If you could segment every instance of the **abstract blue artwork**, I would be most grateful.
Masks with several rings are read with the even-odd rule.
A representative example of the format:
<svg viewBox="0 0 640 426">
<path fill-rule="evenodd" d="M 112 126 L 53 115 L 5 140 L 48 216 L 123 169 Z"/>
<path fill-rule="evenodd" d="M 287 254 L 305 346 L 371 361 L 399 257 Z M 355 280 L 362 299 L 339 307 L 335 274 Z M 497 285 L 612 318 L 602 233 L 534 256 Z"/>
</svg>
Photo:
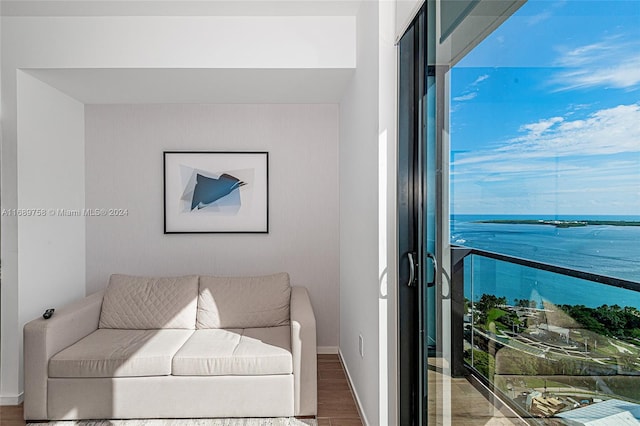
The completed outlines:
<svg viewBox="0 0 640 426">
<path fill-rule="evenodd" d="M 192 152 L 166 151 L 164 156 L 165 218 L 165 233 L 198 233 L 237 232 L 268 233 L 268 152 Z"/>
<path fill-rule="evenodd" d="M 246 187 L 255 181 L 255 169 L 225 171 L 196 169 L 185 165 L 180 165 L 180 173 L 183 190 L 181 197 L 181 211 L 186 212 L 205 209 L 208 213 L 214 211 L 220 214 L 235 215 L 239 213 L 242 206 L 242 199 L 249 196 L 252 188 Z"/>
<path fill-rule="evenodd" d="M 234 191 L 247 184 L 233 176 L 227 174 L 223 174 L 218 178 L 212 178 L 198 174 L 196 176 L 196 183 L 191 202 L 191 210 L 196 208 L 200 209 L 209 205 L 223 198 L 228 196 Z M 237 207 L 241 206 L 238 202 Z"/>
</svg>

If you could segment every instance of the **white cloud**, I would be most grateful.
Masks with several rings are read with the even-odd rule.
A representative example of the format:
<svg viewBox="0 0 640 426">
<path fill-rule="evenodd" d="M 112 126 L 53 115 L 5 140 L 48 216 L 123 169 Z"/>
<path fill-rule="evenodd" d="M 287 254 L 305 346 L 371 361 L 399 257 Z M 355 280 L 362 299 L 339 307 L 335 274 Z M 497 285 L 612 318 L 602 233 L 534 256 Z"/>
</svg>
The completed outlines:
<svg viewBox="0 0 640 426">
<path fill-rule="evenodd" d="M 525 17 L 526 24 L 530 26 L 534 26 L 551 18 L 554 16 L 555 9 L 561 8 L 566 4 L 566 0 L 556 0 L 550 3 L 549 1 L 550 7 L 537 14 Z"/>
<path fill-rule="evenodd" d="M 490 77 L 488 74 L 486 74 L 479 76 L 472 84 L 472 86 L 476 86 L 480 83 L 486 80 Z"/>
<path fill-rule="evenodd" d="M 640 104 L 631 104 L 614 107 L 597 111 L 585 118 L 571 121 L 555 121 L 560 124 L 548 129 L 543 135 L 530 130 L 528 134 L 511 141 L 515 143 L 524 143 L 527 149 L 543 154 L 545 150 L 549 150 L 557 155 L 590 155 L 611 154 L 640 151 Z"/>
<path fill-rule="evenodd" d="M 516 159 L 557 158 L 555 157 L 601 155 L 635 152 L 640 152 L 640 103 L 639 104 L 621 105 L 611 108 L 599 110 L 582 119 L 569 120 L 561 117 L 554 117 L 523 125 L 519 128 L 524 134 L 509 140 L 492 150 L 477 151 L 456 160 L 455 165 L 479 163 L 491 164 L 501 161 L 512 161 Z"/>
<path fill-rule="evenodd" d="M 573 89 L 600 86 L 615 88 L 631 88 L 640 84 L 640 53 L 637 56 L 628 58 L 622 63 L 616 64 L 612 64 L 606 67 L 597 67 L 589 69 L 584 68 L 575 70 L 563 71 L 556 75 L 554 81 L 562 86 L 560 90 L 569 90 Z"/>
<path fill-rule="evenodd" d="M 580 209 L 584 214 L 637 214 L 640 203 L 640 104 L 631 104 L 602 109 L 580 118 L 569 119 L 574 115 L 545 118 L 520 126 L 521 134 L 489 149 L 457 153 L 452 160 L 453 202 L 457 211 L 479 212 L 484 211 L 522 213 L 547 212 L 556 210 L 570 212 Z"/>
<path fill-rule="evenodd" d="M 477 86 L 484 81 L 490 78 L 490 75 L 484 74 L 477 77 L 467 88 L 465 92 L 461 95 L 452 98 L 453 101 L 459 102 L 463 102 L 471 100 L 478 96 L 478 90 Z"/>
<path fill-rule="evenodd" d="M 570 161 L 563 161 L 558 164 L 550 159 L 536 163 L 539 172 L 529 162 L 514 160 L 512 168 L 522 167 L 521 171 L 500 172 L 492 173 L 487 170 L 480 170 L 453 177 L 452 201 L 456 212 L 474 212 L 531 214 L 557 212 L 564 214 L 637 214 L 640 203 L 640 159 L 626 163 L 601 159 L 590 164 L 575 164 Z"/>
<path fill-rule="evenodd" d="M 635 88 L 640 85 L 640 43 L 636 42 L 631 43 L 622 41 L 619 37 L 609 37 L 603 41 L 570 49 L 562 49 L 561 55 L 556 61 L 556 66 L 564 68 L 552 77 L 551 82 L 558 87 L 558 91 L 592 87 L 606 87 L 622 89 L 628 89 Z"/>
<path fill-rule="evenodd" d="M 471 100 L 477 97 L 478 93 L 476 92 L 472 92 L 467 94 L 459 96 L 453 98 L 454 101 L 458 101 L 461 102 Z"/>
<path fill-rule="evenodd" d="M 521 126 L 520 131 L 529 131 L 532 135 L 536 135 L 538 136 L 548 130 L 557 123 L 564 121 L 563 117 L 552 117 L 554 118 L 540 120 L 536 123 L 532 123 Z"/>
<path fill-rule="evenodd" d="M 569 50 L 565 51 L 563 55 L 556 60 L 557 65 L 564 67 L 575 67 L 584 65 L 595 62 L 593 58 L 599 58 L 604 56 L 611 55 L 612 51 L 616 46 L 613 40 L 605 41 L 582 46 Z"/>
</svg>

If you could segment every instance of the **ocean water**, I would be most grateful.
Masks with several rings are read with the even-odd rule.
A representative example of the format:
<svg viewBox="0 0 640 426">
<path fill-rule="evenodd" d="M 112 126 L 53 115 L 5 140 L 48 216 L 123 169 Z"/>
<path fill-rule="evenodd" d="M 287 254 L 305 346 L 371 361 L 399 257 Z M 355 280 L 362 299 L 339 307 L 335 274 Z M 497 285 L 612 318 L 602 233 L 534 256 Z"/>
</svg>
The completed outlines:
<svg viewBox="0 0 640 426">
<path fill-rule="evenodd" d="M 640 226 L 622 226 L 602 225 L 568 228 L 558 228 L 548 225 L 502 224 L 479 223 L 476 221 L 493 219 L 596 220 L 640 221 L 640 216 L 506 216 L 454 215 L 451 222 L 451 244 L 466 246 L 579 270 L 640 283 Z M 471 274 L 471 263 L 473 263 L 473 280 L 465 278 L 465 293 L 467 298 L 476 300 L 484 293 L 507 297 L 509 303 L 514 303 L 515 299 L 535 300 L 541 304 L 543 300 L 558 304 L 581 304 L 592 307 L 615 304 L 640 308 L 640 292 L 636 292 L 488 259 L 474 256 L 473 262 L 467 262 L 467 273 Z"/>
</svg>

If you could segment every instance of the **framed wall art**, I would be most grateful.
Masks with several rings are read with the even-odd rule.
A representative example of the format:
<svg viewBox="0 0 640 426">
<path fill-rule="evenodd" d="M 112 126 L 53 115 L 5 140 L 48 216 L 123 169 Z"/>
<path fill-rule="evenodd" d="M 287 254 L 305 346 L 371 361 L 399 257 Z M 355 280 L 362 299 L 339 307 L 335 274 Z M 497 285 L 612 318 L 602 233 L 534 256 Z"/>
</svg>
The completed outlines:
<svg viewBox="0 0 640 426">
<path fill-rule="evenodd" d="M 164 234 L 185 233 L 268 233 L 268 152 L 214 152 L 192 151 L 164 151 Z"/>
</svg>

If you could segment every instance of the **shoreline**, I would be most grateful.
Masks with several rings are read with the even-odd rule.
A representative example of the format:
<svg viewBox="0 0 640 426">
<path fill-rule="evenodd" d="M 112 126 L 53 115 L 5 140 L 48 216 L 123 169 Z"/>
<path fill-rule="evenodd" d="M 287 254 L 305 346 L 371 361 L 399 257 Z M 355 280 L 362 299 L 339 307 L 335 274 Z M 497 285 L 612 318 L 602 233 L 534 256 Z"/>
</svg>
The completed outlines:
<svg viewBox="0 0 640 426">
<path fill-rule="evenodd" d="M 520 219 L 490 219 L 488 220 L 481 220 L 475 221 L 472 223 L 504 224 L 514 224 L 537 225 L 542 225 L 553 226 L 557 228 L 566 228 L 592 226 L 640 226 L 640 221 L 612 220 L 568 220 Z"/>
</svg>

